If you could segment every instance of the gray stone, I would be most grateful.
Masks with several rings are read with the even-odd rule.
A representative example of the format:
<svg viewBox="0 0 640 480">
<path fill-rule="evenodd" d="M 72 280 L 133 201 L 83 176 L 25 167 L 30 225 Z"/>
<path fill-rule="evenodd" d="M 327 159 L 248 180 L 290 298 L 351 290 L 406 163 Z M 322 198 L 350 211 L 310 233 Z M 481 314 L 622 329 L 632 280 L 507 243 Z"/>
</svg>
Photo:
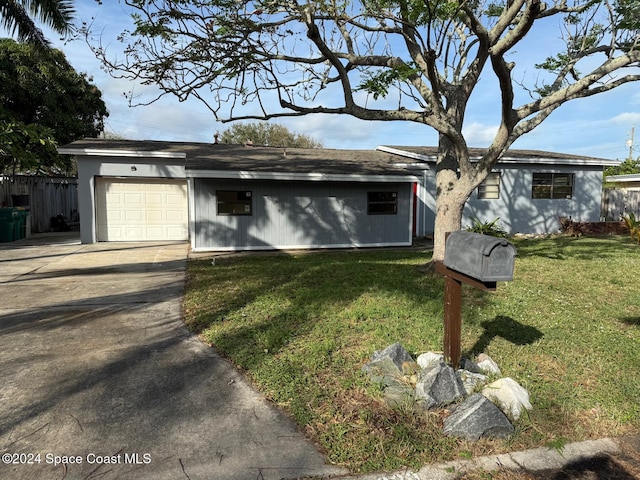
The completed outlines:
<svg viewBox="0 0 640 480">
<path fill-rule="evenodd" d="M 465 369 L 461 369 L 456 372 L 456 374 L 461 382 L 466 393 L 468 395 L 472 394 L 482 386 L 486 384 L 488 378 L 486 375 L 479 373 L 474 373 Z"/>
<path fill-rule="evenodd" d="M 444 357 L 443 354 L 432 352 L 427 352 L 418 356 L 416 360 L 419 366 L 423 369 L 429 368 L 431 365 L 440 363 L 444 361 Z"/>
<path fill-rule="evenodd" d="M 498 380 L 488 385 L 482 390 L 482 394 L 500 407 L 503 412 L 513 420 L 518 420 L 524 409 L 530 410 L 533 408 L 530 402 L 528 392 L 519 384 L 513 379 L 506 377 Z"/>
<path fill-rule="evenodd" d="M 462 359 L 461 362 L 461 368 L 469 372 L 474 373 L 481 374 L 483 373 L 479 366 L 474 362 L 468 359 Z"/>
<path fill-rule="evenodd" d="M 413 409 L 415 404 L 414 389 L 410 386 L 405 384 L 395 383 L 384 388 L 384 398 L 387 405 L 391 408 L 404 411 L 409 411 Z"/>
<path fill-rule="evenodd" d="M 416 399 L 423 400 L 424 407 L 428 409 L 452 403 L 465 395 L 465 391 L 453 368 L 443 363 L 437 363 L 422 371 L 418 379 L 416 386 Z"/>
<path fill-rule="evenodd" d="M 363 371 L 368 372 L 374 382 L 382 382 L 387 377 L 401 377 L 406 369 L 411 369 L 415 363 L 408 352 L 397 342 L 380 351 L 375 351 L 372 356 L 370 362 L 363 367 Z"/>
<path fill-rule="evenodd" d="M 476 393 L 467 398 L 463 403 L 456 407 L 452 414 L 444 420 L 444 434 L 448 436 L 461 437 L 471 441 L 476 441 L 482 437 L 506 438 L 514 433 L 514 428 L 502 411 L 486 398 L 482 395 Z"/>
<path fill-rule="evenodd" d="M 482 373 L 490 374 L 494 374 L 500 376 L 501 372 L 496 362 L 489 356 L 483 353 L 478 356 L 478 360 L 477 364 L 480 369 Z"/>
</svg>

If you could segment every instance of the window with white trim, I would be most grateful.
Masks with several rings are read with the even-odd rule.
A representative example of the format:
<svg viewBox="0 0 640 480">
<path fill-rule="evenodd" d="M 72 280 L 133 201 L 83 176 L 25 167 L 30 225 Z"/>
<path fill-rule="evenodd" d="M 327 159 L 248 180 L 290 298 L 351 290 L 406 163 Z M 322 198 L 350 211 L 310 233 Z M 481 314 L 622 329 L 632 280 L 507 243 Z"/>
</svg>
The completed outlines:
<svg viewBox="0 0 640 480">
<path fill-rule="evenodd" d="M 217 212 L 218 215 L 252 215 L 252 191 L 246 191 L 216 190 Z"/>
<path fill-rule="evenodd" d="M 532 182 L 532 199 L 571 199 L 573 195 L 574 173 L 539 173 L 533 173 Z"/>
<path fill-rule="evenodd" d="M 398 198 L 397 192 L 367 192 L 367 214 L 372 215 L 393 214 L 397 214 Z"/>
<path fill-rule="evenodd" d="M 500 199 L 500 180 L 501 176 L 500 172 L 493 172 L 488 174 L 488 175 L 485 179 L 478 187 L 477 195 L 478 199 Z"/>
</svg>

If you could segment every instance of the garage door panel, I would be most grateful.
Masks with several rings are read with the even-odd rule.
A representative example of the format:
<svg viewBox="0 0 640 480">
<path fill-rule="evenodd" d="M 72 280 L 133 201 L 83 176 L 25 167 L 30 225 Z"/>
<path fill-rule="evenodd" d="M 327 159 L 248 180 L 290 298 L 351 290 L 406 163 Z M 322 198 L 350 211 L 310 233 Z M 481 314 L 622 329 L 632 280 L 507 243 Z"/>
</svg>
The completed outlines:
<svg viewBox="0 0 640 480">
<path fill-rule="evenodd" d="M 146 214 L 146 221 L 149 222 L 162 222 L 163 220 L 163 212 L 161 211 L 155 210 L 157 211 L 147 211 Z M 168 215 L 167 214 L 167 219 L 169 219 Z"/>
<path fill-rule="evenodd" d="M 122 204 L 124 201 L 122 194 L 118 193 L 107 193 L 106 198 L 106 203 L 109 204 L 113 205 L 118 204 Z"/>
<path fill-rule="evenodd" d="M 167 221 L 176 222 L 182 222 L 184 219 L 184 215 L 182 211 L 171 210 L 167 210 L 169 211 L 166 211 L 166 219 Z"/>
<path fill-rule="evenodd" d="M 126 193 L 124 196 L 124 203 L 128 205 L 129 206 L 136 205 L 140 205 L 143 203 L 142 200 L 142 195 L 138 193 Z"/>
<path fill-rule="evenodd" d="M 188 236 L 187 186 L 185 180 L 153 179 L 126 179 L 100 178 L 96 183 L 96 221 L 99 241 L 134 241 L 157 240 L 186 240 Z"/>
<path fill-rule="evenodd" d="M 167 205 L 173 206 L 178 205 L 182 205 L 183 201 L 183 194 L 168 194 L 166 197 L 166 201 Z"/>
<path fill-rule="evenodd" d="M 145 201 L 147 205 L 162 205 L 163 203 L 163 194 L 161 193 L 153 193 L 145 192 Z"/>
<path fill-rule="evenodd" d="M 107 218 L 106 216 L 107 221 L 112 222 L 122 221 L 124 220 L 122 211 L 113 211 L 113 210 L 107 212 Z"/>
<path fill-rule="evenodd" d="M 125 212 L 125 217 L 128 222 L 140 222 L 142 219 L 142 212 L 138 210 L 131 210 Z"/>
</svg>

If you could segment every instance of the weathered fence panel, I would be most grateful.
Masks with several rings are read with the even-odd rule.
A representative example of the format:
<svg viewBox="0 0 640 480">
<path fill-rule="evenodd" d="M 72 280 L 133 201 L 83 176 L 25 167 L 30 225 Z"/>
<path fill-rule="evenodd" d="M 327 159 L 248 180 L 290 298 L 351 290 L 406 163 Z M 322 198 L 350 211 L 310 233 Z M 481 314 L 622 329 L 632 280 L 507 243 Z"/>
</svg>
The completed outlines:
<svg viewBox="0 0 640 480">
<path fill-rule="evenodd" d="M 620 220 L 621 216 L 628 213 L 633 213 L 636 217 L 640 217 L 640 190 L 635 190 L 623 188 L 607 188 L 603 190 L 602 203 L 602 216 L 608 221 L 615 221 Z"/>
<path fill-rule="evenodd" d="M 61 177 L 12 176 L 0 175 L 0 204 L 4 207 L 23 206 L 31 212 L 31 232 L 36 233 L 49 231 L 52 227 L 51 219 L 62 214 L 70 223 L 77 220 L 78 203 L 77 184 L 77 178 Z"/>
</svg>

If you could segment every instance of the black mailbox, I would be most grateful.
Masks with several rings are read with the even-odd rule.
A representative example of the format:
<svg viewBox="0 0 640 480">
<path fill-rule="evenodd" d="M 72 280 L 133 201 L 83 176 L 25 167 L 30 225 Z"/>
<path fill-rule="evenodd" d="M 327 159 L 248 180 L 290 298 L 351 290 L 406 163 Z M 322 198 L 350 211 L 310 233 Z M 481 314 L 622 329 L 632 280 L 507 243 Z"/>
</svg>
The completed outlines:
<svg viewBox="0 0 640 480">
<path fill-rule="evenodd" d="M 516 248 L 505 239 L 488 236 L 465 231 L 457 231 L 449 234 L 446 240 L 444 266 L 483 282 L 511 281 L 513 277 Z"/>
</svg>

